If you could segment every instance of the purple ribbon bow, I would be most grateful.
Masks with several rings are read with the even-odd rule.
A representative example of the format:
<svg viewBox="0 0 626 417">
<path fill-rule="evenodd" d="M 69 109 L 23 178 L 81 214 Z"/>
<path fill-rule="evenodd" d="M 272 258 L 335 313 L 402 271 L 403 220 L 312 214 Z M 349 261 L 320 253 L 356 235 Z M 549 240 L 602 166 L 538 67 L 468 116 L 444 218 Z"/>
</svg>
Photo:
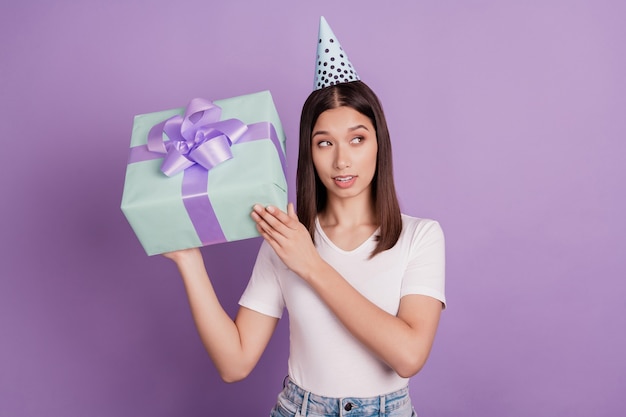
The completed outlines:
<svg viewBox="0 0 626 417">
<path fill-rule="evenodd" d="M 247 125 L 236 119 L 231 119 L 220 121 L 221 109 L 208 100 L 197 98 L 191 101 L 185 112 L 184 116 L 174 116 L 152 127 L 148 135 L 147 146 L 149 151 L 165 155 L 161 168 L 162 172 L 168 176 L 173 176 L 196 164 L 198 164 L 208 170 L 233 157 L 230 146 L 238 141 L 248 129 Z M 165 132 L 169 140 L 163 141 L 162 132 Z"/>
</svg>

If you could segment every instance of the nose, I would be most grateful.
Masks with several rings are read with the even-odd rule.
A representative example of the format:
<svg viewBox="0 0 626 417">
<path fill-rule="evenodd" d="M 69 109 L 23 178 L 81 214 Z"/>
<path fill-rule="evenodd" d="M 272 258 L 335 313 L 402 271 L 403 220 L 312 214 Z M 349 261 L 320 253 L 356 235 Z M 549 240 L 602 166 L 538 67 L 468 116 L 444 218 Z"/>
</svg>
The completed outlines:
<svg viewBox="0 0 626 417">
<path fill-rule="evenodd" d="M 350 162 L 349 151 L 342 146 L 336 146 L 335 151 L 335 168 L 338 170 L 342 170 L 350 167 Z"/>
</svg>

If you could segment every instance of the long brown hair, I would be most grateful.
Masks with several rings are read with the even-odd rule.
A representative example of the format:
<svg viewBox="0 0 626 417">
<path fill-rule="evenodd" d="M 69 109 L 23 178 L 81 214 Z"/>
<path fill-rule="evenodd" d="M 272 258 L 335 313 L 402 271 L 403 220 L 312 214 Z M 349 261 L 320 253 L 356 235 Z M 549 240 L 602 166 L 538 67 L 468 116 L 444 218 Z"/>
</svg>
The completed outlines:
<svg viewBox="0 0 626 417">
<path fill-rule="evenodd" d="M 307 227 L 313 239 L 315 231 L 315 221 L 317 214 L 325 209 L 327 202 L 327 190 L 319 178 L 313 164 L 312 155 L 312 130 L 320 114 L 327 110 L 345 106 L 356 110 L 370 119 L 376 131 L 378 148 L 376 169 L 371 188 L 377 224 L 380 228 L 377 245 L 370 257 L 393 247 L 399 238 L 402 228 L 401 214 L 395 188 L 393 177 L 391 142 L 385 117 L 380 102 L 374 92 L 363 81 L 352 81 L 319 89 L 310 94 L 303 106 L 300 123 L 300 132 L 299 153 L 296 180 L 298 218 Z"/>
</svg>

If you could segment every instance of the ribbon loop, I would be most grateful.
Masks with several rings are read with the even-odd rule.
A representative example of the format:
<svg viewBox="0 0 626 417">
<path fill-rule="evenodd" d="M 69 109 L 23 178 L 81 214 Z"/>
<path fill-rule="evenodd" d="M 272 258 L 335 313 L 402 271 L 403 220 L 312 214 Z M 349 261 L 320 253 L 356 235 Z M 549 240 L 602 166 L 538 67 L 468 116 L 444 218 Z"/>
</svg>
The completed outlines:
<svg viewBox="0 0 626 417">
<path fill-rule="evenodd" d="M 172 176 L 179 172 L 181 172 L 190 167 L 194 165 L 195 163 L 189 159 L 182 153 L 175 148 L 171 148 L 165 156 L 161 166 L 161 171 L 166 175 L 171 177 Z"/>
<path fill-rule="evenodd" d="M 190 152 L 190 156 L 194 161 L 208 170 L 233 157 L 230 146 L 231 144 L 228 138 L 224 135 L 221 135 L 204 142 Z"/>
</svg>

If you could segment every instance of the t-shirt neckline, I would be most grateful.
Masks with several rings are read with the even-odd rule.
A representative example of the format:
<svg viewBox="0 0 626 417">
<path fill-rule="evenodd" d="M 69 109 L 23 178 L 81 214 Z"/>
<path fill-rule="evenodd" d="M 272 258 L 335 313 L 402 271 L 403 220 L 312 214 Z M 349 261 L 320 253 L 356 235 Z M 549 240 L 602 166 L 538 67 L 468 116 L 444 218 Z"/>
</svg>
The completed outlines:
<svg viewBox="0 0 626 417">
<path fill-rule="evenodd" d="M 366 239 L 358 246 L 351 250 L 345 250 L 337 246 L 326 234 L 321 225 L 319 221 L 319 217 L 315 217 L 315 224 L 317 232 L 327 244 L 337 251 L 344 254 L 355 254 L 360 252 L 366 249 L 370 242 L 374 241 L 380 230 L 380 226 Z"/>
</svg>

